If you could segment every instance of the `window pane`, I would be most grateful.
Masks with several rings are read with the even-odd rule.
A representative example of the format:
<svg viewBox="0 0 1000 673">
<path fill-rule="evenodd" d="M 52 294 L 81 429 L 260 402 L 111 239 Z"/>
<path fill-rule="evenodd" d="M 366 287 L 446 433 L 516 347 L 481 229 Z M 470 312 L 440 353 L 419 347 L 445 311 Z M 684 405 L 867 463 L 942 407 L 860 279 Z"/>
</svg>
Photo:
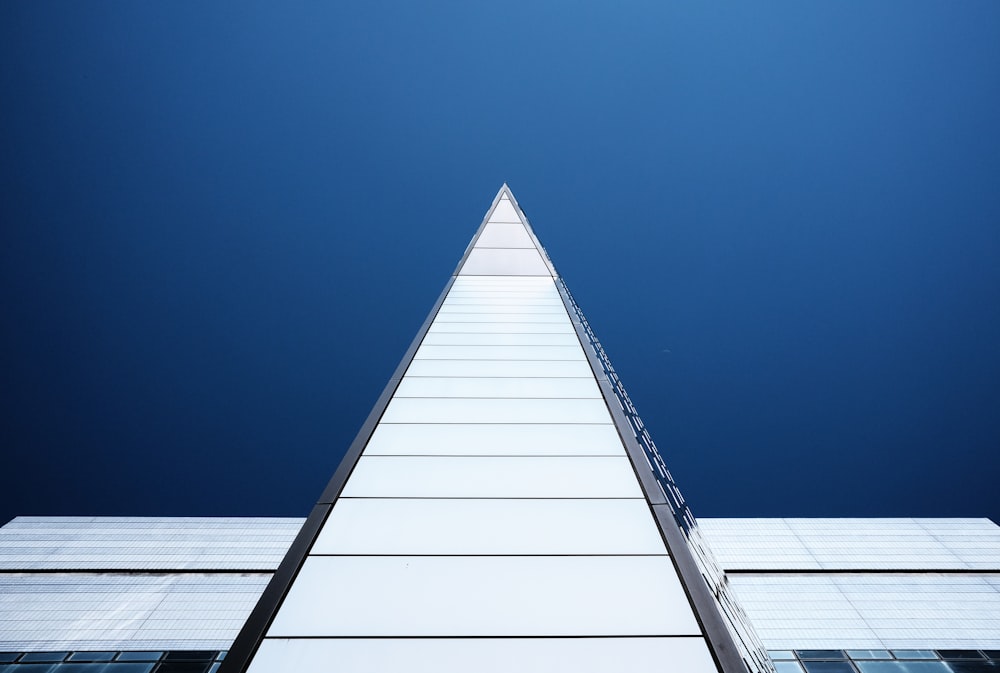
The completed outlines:
<svg viewBox="0 0 1000 673">
<path fill-rule="evenodd" d="M 888 659 L 892 659 L 892 656 L 888 650 L 847 650 L 847 655 L 851 658 L 857 660 Z"/>
<path fill-rule="evenodd" d="M 932 650 L 892 650 L 892 652 L 897 659 L 937 659 L 936 653 Z"/>
<path fill-rule="evenodd" d="M 858 668 L 864 673 L 949 673 L 949 669 L 947 665 L 938 661 L 924 661 L 870 662 L 857 662 Z"/>
<path fill-rule="evenodd" d="M 69 656 L 68 661 L 88 661 L 92 662 L 105 661 L 110 661 L 114 658 L 115 654 L 114 652 L 74 652 Z"/>
<path fill-rule="evenodd" d="M 802 668 L 800 664 L 792 661 L 779 661 L 774 664 L 777 673 L 802 673 Z"/>
<path fill-rule="evenodd" d="M 64 651 L 62 652 L 29 652 L 24 654 L 21 659 L 21 662 L 58 662 L 64 660 L 69 653 Z"/>
<path fill-rule="evenodd" d="M 803 663 L 808 673 L 856 673 L 854 668 L 848 661 L 808 661 Z"/>
<path fill-rule="evenodd" d="M 155 665 L 154 663 L 127 663 L 113 662 L 115 663 L 108 664 L 105 673 L 150 673 Z"/>
<path fill-rule="evenodd" d="M 982 659 L 983 657 L 979 651 L 975 650 L 938 650 L 937 653 L 943 659 Z"/>
<path fill-rule="evenodd" d="M 810 659 L 819 660 L 833 660 L 846 659 L 842 650 L 797 650 L 798 657 L 804 660 Z"/>
<path fill-rule="evenodd" d="M 155 661 L 159 660 L 163 653 L 162 652 L 148 651 L 136 651 L 132 652 L 121 652 L 116 661 Z"/>
</svg>

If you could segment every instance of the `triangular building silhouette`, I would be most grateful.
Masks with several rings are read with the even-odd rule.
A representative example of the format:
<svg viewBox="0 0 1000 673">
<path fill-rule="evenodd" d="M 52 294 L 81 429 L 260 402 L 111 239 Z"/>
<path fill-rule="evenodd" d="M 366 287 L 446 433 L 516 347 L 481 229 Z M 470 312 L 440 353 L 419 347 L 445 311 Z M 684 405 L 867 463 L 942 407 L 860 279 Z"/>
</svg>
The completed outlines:
<svg viewBox="0 0 1000 673">
<path fill-rule="evenodd" d="M 701 540 L 694 520 L 587 323 L 505 183 L 410 348 L 225 661 L 220 673 L 249 673 L 538 671 L 613 672 L 637 670 L 694 673 L 772 670 Z"/>
</svg>

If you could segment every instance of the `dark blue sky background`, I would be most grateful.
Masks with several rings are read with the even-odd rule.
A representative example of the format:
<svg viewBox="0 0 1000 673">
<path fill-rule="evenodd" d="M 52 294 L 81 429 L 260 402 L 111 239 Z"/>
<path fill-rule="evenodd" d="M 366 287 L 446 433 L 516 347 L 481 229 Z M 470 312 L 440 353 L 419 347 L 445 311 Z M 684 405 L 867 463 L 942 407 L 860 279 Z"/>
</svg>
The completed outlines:
<svg viewBox="0 0 1000 673">
<path fill-rule="evenodd" d="M 502 182 L 507 180 L 602 341 L 697 515 L 722 516 L 1000 516 L 1000 4 L 992 0 L 865 2 L 431 3 L 43 2 L 0 3 L 0 446 L 3 452 L 0 520 L 19 514 L 304 515 L 311 507 L 444 284 Z"/>
</svg>

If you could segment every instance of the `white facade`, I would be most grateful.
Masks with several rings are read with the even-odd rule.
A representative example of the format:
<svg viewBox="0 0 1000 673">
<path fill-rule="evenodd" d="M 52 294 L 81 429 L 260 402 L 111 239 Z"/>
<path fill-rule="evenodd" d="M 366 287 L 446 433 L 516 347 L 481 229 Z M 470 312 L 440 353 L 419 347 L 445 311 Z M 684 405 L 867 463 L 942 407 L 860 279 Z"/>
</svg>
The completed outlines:
<svg viewBox="0 0 1000 673">
<path fill-rule="evenodd" d="M 301 519 L 237 518 L 52 517 L 19 517 L 0 529 L 0 651 L 29 652 L 68 650 L 227 650 L 253 608 L 302 523 Z"/>
<path fill-rule="evenodd" d="M 932 657 L 940 649 L 1000 650 L 1000 527 L 985 519 L 708 519 L 698 521 L 760 638 L 771 651 L 828 649 L 888 651 L 915 650 Z M 304 519 L 20 517 L 0 529 L 0 652 L 228 649 Z M 342 499 L 329 528 L 341 534 L 320 536 L 315 550 L 317 558 L 392 563 L 392 558 L 423 559 L 434 548 L 449 557 L 471 553 L 475 563 L 497 563 L 499 547 L 530 555 L 513 559 L 542 561 L 556 553 L 572 552 L 578 575 L 557 577 L 550 593 L 563 592 L 569 607 L 596 599 L 589 578 L 601 572 L 584 564 L 611 549 L 625 550 L 656 566 L 659 540 L 632 510 L 643 506 L 631 498 L 601 502 L 589 500 L 511 500 L 500 518 L 490 499 L 464 501 L 465 509 L 453 509 L 447 499 Z M 264 652 L 269 657 L 299 656 L 302 667 L 334 657 L 355 662 L 356 670 L 386 670 L 389 656 L 422 657 L 463 662 L 482 656 L 481 670 L 509 670 L 518 657 L 528 656 L 544 665 L 566 660 L 569 639 L 484 638 L 471 644 L 468 639 L 385 640 L 338 639 L 304 650 L 277 638 Z M 698 649 L 662 648 L 657 638 L 574 639 L 588 661 L 579 670 L 606 670 L 608 661 L 626 662 L 668 656 L 697 658 Z M 358 586 L 348 596 L 325 596 L 349 628 L 359 602 L 370 598 L 383 607 L 385 587 Z M 435 565 L 410 566 L 426 592 L 462 578 L 443 578 Z M 468 584 L 473 592 L 460 599 L 470 602 L 485 600 L 516 602 L 521 595 Z M 660 572 L 653 566 L 638 578 L 623 577 L 610 591 L 621 590 Z M 362 519 L 370 519 L 375 530 L 396 523 L 395 537 L 374 536 Z M 444 628 L 440 622 L 401 614 L 421 628 Z M 430 521 L 468 533 L 462 537 L 444 536 Z M 912 670 L 949 671 L 944 662 L 929 661 Z M 623 597 L 605 597 L 611 622 Z M 802 671 L 802 663 L 779 661 L 778 671 Z M 543 613 L 528 616 L 536 625 L 562 616 Z M 483 628 L 482 623 L 452 623 L 453 630 Z M 582 610 L 569 618 L 579 629 L 588 615 Z M 862 666 L 892 673 L 885 662 L 873 661 Z M 433 603 L 436 594 L 418 599 Z M 413 557 L 393 557 L 407 550 Z"/>
<path fill-rule="evenodd" d="M 619 671 L 624 666 L 654 666 L 691 673 L 717 671 L 709 650 L 556 284 L 555 272 L 506 188 L 501 190 L 421 342 L 269 628 L 249 669 L 253 673 L 321 671 L 333 660 L 344 673 L 392 668 L 403 660 L 411 671 L 515 670 L 551 672 L 554 661 L 567 670 Z"/>
<path fill-rule="evenodd" d="M 699 523 L 762 642 L 771 650 L 812 649 L 1000 649 L 1000 527 L 986 519 L 701 519 Z"/>
</svg>

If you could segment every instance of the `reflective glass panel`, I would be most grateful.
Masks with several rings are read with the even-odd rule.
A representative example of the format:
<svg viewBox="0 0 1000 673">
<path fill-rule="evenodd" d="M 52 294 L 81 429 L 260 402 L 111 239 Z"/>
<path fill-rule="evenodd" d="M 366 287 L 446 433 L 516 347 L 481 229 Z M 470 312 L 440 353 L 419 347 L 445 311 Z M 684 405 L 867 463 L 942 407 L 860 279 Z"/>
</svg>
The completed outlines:
<svg viewBox="0 0 1000 673">
<path fill-rule="evenodd" d="M 938 661 L 898 661 L 894 662 L 874 661 L 860 661 L 855 663 L 862 673 L 950 673 L 950 670 L 946 664 Z"/>
<path fill-rule="evenodd" d="M 961 661 L 956 660 L 954 661 L 949 661 L 947 665 L 953 673 L 1000 673 L 1000 664 L 986 660 L 976 661 L 971 660 Z"/>
<path fill-rule="evenodd" d="M 799 663 L 792 661 L 776 661 L 774 664 L 776 673 L 802 673 L 803 669 Z"/>
<path fill-rule="evenodd" d="M 69 656 L 68 661 L 89 661 L 93 662 L 100 661 L 108 661 L 113 660 L 116 652 L 90 652 L 82 651 L 80 652 L 74 652 Z"/>
<path fill-rule="evenodd" d="M 23 655 L 20 660 L 22 662 L 58 662 L 64 660 L 69 653 L 65 651 L 59 652 L 28 652 Z"/>
<path fill-rule="evenodd" d="M 117 661 L 158 661 L 163 654 L 163 652 L 153 651 L 133 651 L 129 652 L 121 652 L 118 656 Z"/>
<path fill-rule="evenodd" d="M 854 668 L 848 661 L 805 661 L 804 665 L 808 673 L 856 673 Z"/>
<path fill-rule="evenodd" d="M 817 660 L 831 660 L 844 659 L 846 658 L 843 651 L 839 650 L 797 650 L 798 657 L 804 660 L 808 660 L 812 659 Z"/>
<path fill-rule="evenodd" d="M 104 673 L 108 667 L 108 663 L 100 662 L 86 663 L 68 662 L 59 665 L 53 669 L 53 673 Z"/>
<path fill-rule="evenodd" d="M 936 653 L 932 650 L 892 650 L 893 655 L 898 659 L 937 659 Z"/>
<path fill-rule="evenodd" d="M 937 650 L 937 654 L 943 659 L 969 660 L 970 659 L 982 659 L 983 657 L 982 653 L 976 650 Z"/>
<path fill-rule="evenodd" d="M 857 660 L 868 660 L 889 659 L 893 658 L 888 650 L 847 650 L 847 655 L 851 658 Z"/>
</svg>

